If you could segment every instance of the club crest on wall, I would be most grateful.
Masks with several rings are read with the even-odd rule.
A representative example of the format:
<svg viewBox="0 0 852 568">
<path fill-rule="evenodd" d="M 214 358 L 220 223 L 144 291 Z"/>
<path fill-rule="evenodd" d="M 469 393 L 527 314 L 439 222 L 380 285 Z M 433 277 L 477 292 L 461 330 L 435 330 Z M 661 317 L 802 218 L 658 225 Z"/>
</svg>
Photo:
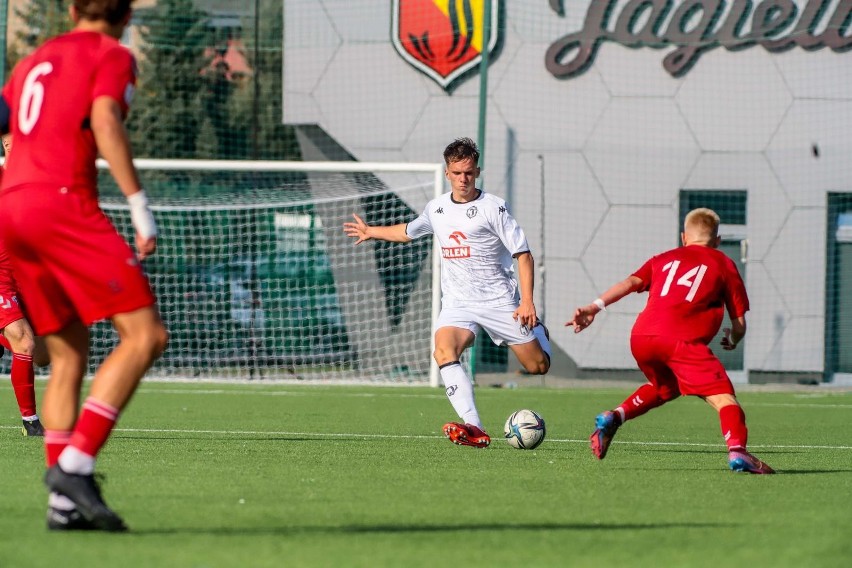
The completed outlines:
<svg viewBox="0 0 852 568">
<path fill-rule="evenodd" d="M 392 0 L 392 42 L 398 53 L 411 65 L 431 78 L 448 91 L 454 82 L 480 64 L 486 43 L 489 57 L 494 52 L 499 42 L 500 28 L 498 24 L 499 0 Z M 491 34 L 486 42 L 484 26 L 486 2 L 491 4 Z"/>
</svg>

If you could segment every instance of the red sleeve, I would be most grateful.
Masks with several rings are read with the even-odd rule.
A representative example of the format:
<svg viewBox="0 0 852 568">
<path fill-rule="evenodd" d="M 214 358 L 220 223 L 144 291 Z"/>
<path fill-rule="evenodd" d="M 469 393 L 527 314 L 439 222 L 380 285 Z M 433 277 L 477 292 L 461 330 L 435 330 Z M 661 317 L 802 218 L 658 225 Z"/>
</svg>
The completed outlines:
<svg viewBox="0 0 852 568">
<path fill-rule="evenodd" d="M 632 275 L 642 280 L 643 286 L 635 292 L 638 293 L 648 291 L 651 285 L 652 269 L 652 265 L 653 257 L 644 263 L 639 269 L 635 271 Z"/>
<path fill-rule="evenodd" d="M 123 114 L 127 113 L 136 82 L 136 66 L 134 57 L 128 50 L 121 46 L 117 46 L 107 52 L 98 66 L 95 74 L 92 91 L 92 101 L 101 96 L 107 96 L 115 100 L 120 104 Z"/>
<path fill-rule="evenodd" d="M 744 315 L 748 311 L 750 307 L 748 298 L 744 283 L 734 262 L 729 260 L 726 264 L 727 269 L 725 299 L 726 307 L 731 318 L 736 318 Z"/>
</svg>

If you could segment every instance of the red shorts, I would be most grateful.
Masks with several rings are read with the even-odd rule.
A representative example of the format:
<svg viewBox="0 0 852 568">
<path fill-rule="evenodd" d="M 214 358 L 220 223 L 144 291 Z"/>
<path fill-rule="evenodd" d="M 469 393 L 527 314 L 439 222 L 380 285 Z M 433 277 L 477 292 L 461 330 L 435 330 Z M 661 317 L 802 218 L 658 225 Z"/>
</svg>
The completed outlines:
<svg viewBox="0 0 852 568">
<path fill-rule="evenodd" d="M 77 319 L 86 325 L 118 314 L 131 312 L 156 303 L 148 281 L 134 253 L 117 231 L 96 202 L 81 191 L 42 185 L 27 185 L 0 192 L 0 237 L 9 255 L 18 290 L 27 308 L 27 314 L 37 336 L 59 331 Z"/>
<path fill-rule="evenodd" d="M 631 350 L 641 370 L 665 400 L 673 399 L 678 393 L 684 395 L 707 396 L 722 394 L 734 394 L 734 388 L 722 364 L 707 345 L 699 342 L 690 342 L 659 336 L 632 335 L 631 340 Z"/>
<path fill-rule="evenodd" d="M 25 317 L 17 299 L 17 286 L 12 271 L 10 260 L 7 253 L 0 246 L 0 330 L 12 323 Z"/>
</svg>

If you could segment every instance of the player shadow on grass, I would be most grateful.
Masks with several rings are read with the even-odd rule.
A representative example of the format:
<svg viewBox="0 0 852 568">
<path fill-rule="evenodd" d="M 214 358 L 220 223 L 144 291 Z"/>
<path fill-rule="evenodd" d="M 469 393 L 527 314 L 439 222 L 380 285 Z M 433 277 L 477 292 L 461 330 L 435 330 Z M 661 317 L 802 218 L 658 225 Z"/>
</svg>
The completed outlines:
<svg viewBox="0 0 852 568">
<path fill-rule="evenodd" d="M 155 441 L 153 440 L 178 442 L 186 440 L 202 440 L 224 442 L 228 441 L 241 442 L 247 441 L 260 442 L 359 442 L 375 444 L 376 440 L 370 435 L 359 436 L 355 435 L 313 434 L 296 435 L 267 435 L 260 433 L 247 434 L 237 432 L 232 434 L 216 435 L 201 432 L 191 435 L 182 435 L 178 437 L 165 435 L 150 435 L 139 433 L 131 433 L 125 432 L 116 434 L 113 439 L 142 440 Z"/>
<path fill-rule="evenodd" d="M 661 467 L 654 467 L 654 463 L 644 466 L 637 466 L 634 462 L 627 467 L 622 468 L 634 471 L 706 471 L 719 469 L 696 465 L 688 468 L 675 466 Z M 801 475 L 806 474 L 812 475 L 817 474 L 848 473 L 852 472 L 852 467 L 847 468 L 817 469 L 776 468 L 776 473 L 786 475 L 797 474 Z M 694 448 L 686 449 L 662 448 L 642 449 L 641 453 L 671 453 L 694 454 L 718 454 L 718 450 L 707 450 Z M 761 454 L 770 461 L 774 461 L 774 457 L 783 456 L 791 456 L 797 454 L 807 454 L 802 450 L 787 449 L 789 450 L 762 451 Z M 610 458 L 607 464 L 614 468 L 621 468 L 614 459 Z M 740 477 L 751 477 L 739 474 Z"/>
<path fill-rule="evenodd" d="M 545 530 L 570 531 L 656 530 L 678 528 L 715 528 L 730 527 L 731 523 L 703 523 L 699 522 L 665 523 L 591 523 L 500 523 L 421 525 L 350 525 L 335 527 L 313 526 L 255 527 L 254 528 L 220 527 L 203 528 L 199 527 L 171 528 L 162 527 L 151 529 L 133 530 L 131 534 L 142 535 L 173 534 L 204 534 L 224 536 L 229 535 L 239 536 L 248 535 L 268 535 L 289 536 L 301 534 L 345 534 L 446 533 L 457 534 L 462 531 L 481 531 L 485 532 L 502 531 L 509 531 L 513 533 L 524 530 L 535 531 Z"/>
</svg>

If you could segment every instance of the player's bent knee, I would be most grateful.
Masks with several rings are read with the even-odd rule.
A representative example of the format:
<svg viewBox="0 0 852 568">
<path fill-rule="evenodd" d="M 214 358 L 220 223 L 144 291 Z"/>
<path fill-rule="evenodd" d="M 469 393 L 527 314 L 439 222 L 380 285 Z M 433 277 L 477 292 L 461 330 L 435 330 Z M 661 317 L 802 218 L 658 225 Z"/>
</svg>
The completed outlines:
<svg viewBox="0 0 852 568">
<path fill-rule="evenodd" d="M 452 352 L 452 350 L 440 348 L 436 348 L 433 353 L 433 357 L 439 366 L 440 365 L 453 361 L 458 360 L 459 356 Z"/>
<path fill-rule="evenodd" d="M 151 360 L 155 360 L 161 356 L 167 346 L 169 339 L 169 335 L 163 324 L 158 324 L 145 329 L 141 329 L 136 332 L 132 338 L 128 338 L 136 348 L 149 356 Z"/>
<path fill-rule="evenodd" d="M 32 336 L 23 335 L 23 337 L 10 341 L 13 353 L 21 354 L 31 356 L 34 354 L 35 348 L 35 342 Z"/>
<path fill-rule="evenodd" d="M 524 367 L 527 373 L 531 375 L 544 375 L 549 371 L 550 365 L 549 361 L 546 357 L 538 361 L 532 363 L 524 364 Z"/>
<path fill-rule="evenodd" d="M 159 325 L 155 333 L 154 354 L 154 358 L 159 358 L 163 353 L 168 345 L 169 339 L 169 333 L 163 325 Z"/>
<path fill-rule="evenodd" d="M 2 331 L 8 342 L 13 353 L 32 355 L 35 348 L 35 341 L 33 333 L 29 326 L 25 324 L 25 320 L 18 320 L 6 326 Z"/>
<path fill-rule="evenodd" d="M 660 399 L 664 402 L 668 402 L 674 400 L 680 396 L 679 392 L 667 389 L 658 389 L 658 395 Z"/>
</svg>

